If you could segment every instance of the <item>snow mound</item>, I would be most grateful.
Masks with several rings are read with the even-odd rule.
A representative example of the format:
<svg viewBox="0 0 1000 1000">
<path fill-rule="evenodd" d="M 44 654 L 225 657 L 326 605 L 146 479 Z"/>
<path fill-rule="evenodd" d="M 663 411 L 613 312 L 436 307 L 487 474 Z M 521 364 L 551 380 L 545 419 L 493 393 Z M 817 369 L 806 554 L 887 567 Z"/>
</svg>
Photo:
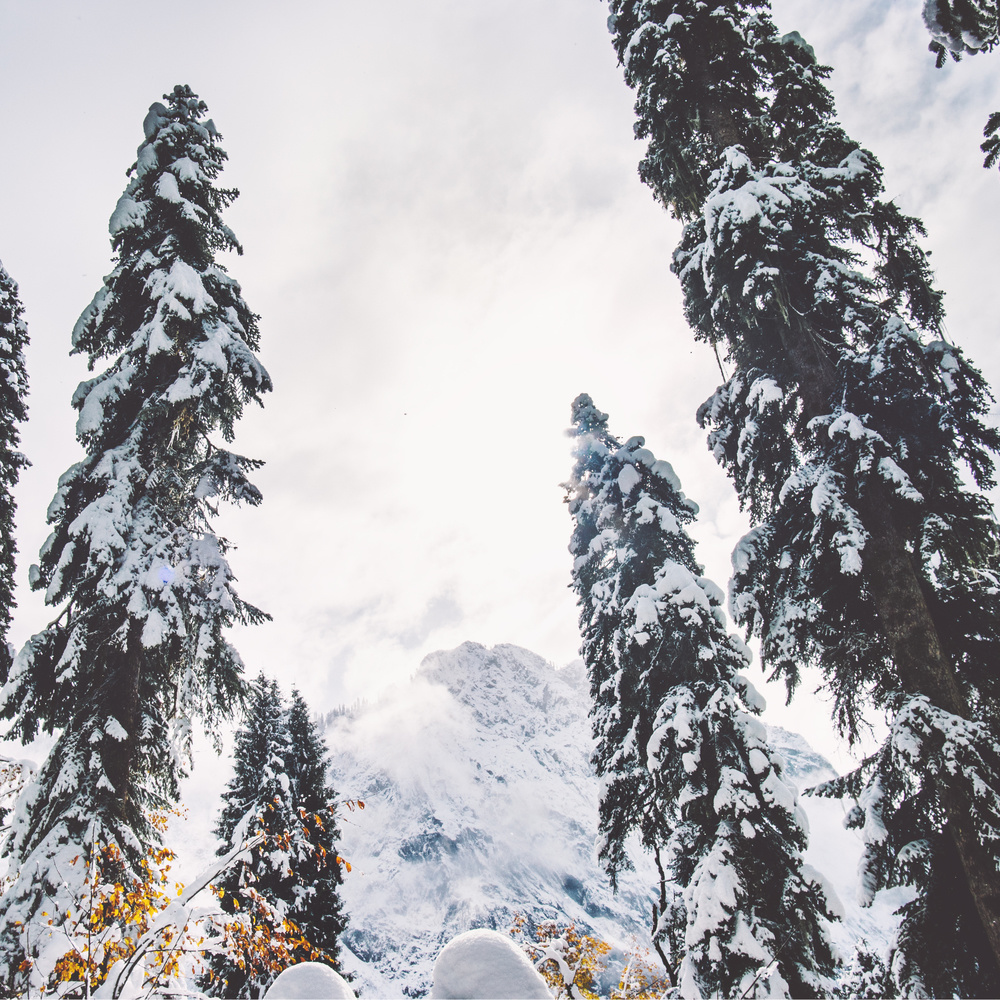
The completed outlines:
<svg viewBox="0 0 1000 1000">
<path fill-rule="evenodd" d="M 288 968 L 277 977 L 265 994 L 265 1000 L 356 1000 L 354 993 L 346 981 L 327 965 L 311 962 L 304 962 Z"/>
<path fill-rule="evenodd" d="M 465 932 L 452 939 L 441 952 L 434 966 L 431 1000 L 537 1000 L 551 1000 L 551 995 L 543 978 L 534 968 L 523 952 L 506 936 L 496 931 L 478 929 Z"/>
</svg>

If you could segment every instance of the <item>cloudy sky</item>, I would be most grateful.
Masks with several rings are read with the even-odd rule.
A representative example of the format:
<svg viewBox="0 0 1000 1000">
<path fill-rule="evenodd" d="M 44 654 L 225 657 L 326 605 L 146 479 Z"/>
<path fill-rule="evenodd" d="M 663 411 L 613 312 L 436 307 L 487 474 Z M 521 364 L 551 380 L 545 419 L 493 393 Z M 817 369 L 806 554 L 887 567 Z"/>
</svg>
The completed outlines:
<svg viewBox="0 0 1000 1000">
<path fill-rule="evenodd" d="M 239 548 L 232 557 L 243 597 L 271 612 L 274 622 L 234 637 L 248 666 L 298 684 L 317 710 L 368 697 L 411 674 L 425 653 L 467 640 L 520 643 L 559 664 L 574 659 L 579 644 L 566 548 L 570 527 L 559 484 L 570 471 L 566 427 L 572 397 L 588 390 L 621 436 L 644 434 L 655 455 L 670 460 L 703 514 L 695 530 L 709 574 L 725 584 L 731 548 L 745 526 L 729 484 L 708 455 L 693 412 L 720 380 L 712 355 L 687 332 L 669 262 L 679 229 L 637 180 L 631 99 L 615 60 L 600 0 L 385 0 L 379 3 L 174 0 L 172 4 L 0 0 L 0 257 L 20 286 L 30 330 L 31 415 L 22 446 L 34 464 L 18 489 L 22 580 L 45 537 L 44 513 L 60 473 L 79 457 L 69 396 L 87 367 L 68 355 L 70 330 L 111 266 L 106 222 L 126 181 L 148 105 L 177 83 L 187 83 L 207 101 L 231 159 L 223 180 L 243 192 L 226 217 L 246 251 L 227 263 L 262 322 L 262 355 L 276 389 L 240 426 L 236 449 L 268 462 L 257 476 L 265 504 L 223 515 L 219 526 Z M 926 221 L 940 283 L 948 291 L 949 331 L 1000 385 L 1000 350 L 990 298 L 1000 246 L 1000 178 L 981 169 L 978 145 L 986 115 L 1000 106 L 1000 55 L 980 56 L 935 72 L 916 0 L 778 0 L 774 13 L 781 29 L 801 31 L 835 72 L 832 83 L 846 128 L 883 160 L 891 194 Z M 821 713 L 807 697 L 785 711 L 771 691 L 772 719 L 806 731 L 821 750 L 836 750 Z M 53 613 L 24 587 L 10 639 L 19 645 Z"/>
</svg>

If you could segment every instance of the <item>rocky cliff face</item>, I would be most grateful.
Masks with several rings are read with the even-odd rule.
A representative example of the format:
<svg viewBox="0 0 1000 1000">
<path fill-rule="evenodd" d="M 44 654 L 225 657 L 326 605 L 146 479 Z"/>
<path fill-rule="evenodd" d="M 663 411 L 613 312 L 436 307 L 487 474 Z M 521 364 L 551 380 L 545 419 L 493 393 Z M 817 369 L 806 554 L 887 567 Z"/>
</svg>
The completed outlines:
<svg viewBox="0 0 1000 1000">
<path fill-rule="evenodd" d="M 637 847 L 637 870 L 626 874 L 615 896 L 593 856 L 599 785 L 590 768 L 589 696 L 582 663 L 558 669 L 531 652 L 515 646 L 466 643 L 456 649 L 427 656 L 414 677 L 379 701 L 333 719 L 325 735 L 332 752 L 334 781 L 342 797 L 364 800 L 366 809 L 343 813 L 341 854 L 353 864 L 342 891 L 351 923 L 344 941 L 344 964 L 366 996 L 421 996 L 428 991 L 434 959 L 445 941 L 474 926 L 506 930 L 517 914 L 574 923 L 626 951 L 635 939 L 645 947 L 656 871 Z M 805 799 L 813 825 L 823 827 L 808 860 L 828 876 L 842 896 L 850 891 L 860 846 L 855 835 L 842 829 L 840 803 Z M 833 769 L 797 735 L 773 729 L 772 735 L 799 787 L 833 775 Z M 850 926 L 837 935 L 847 942 L 857 913 L 847 898 Z"/>
</svg>

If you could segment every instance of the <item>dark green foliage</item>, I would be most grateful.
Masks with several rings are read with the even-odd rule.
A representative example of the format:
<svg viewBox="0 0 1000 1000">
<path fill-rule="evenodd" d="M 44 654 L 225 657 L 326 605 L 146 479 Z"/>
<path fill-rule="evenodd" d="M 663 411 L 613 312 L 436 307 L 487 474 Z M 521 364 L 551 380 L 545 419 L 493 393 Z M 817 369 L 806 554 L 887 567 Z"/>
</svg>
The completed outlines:
<svg viewBox="0 0 1000 1000">
<path fill-rule="evenodd" d="M 944 66 L 948 56 L 957 62 L 966 54 L 973 55 L 983 51 L 992 51 L 1000 39 L 1000 11 L 996 0 L 925 0 L 923 14 L 925 23 L 933 39 L 928 48 L 936 55 L 936 68 Z M 993 167 L 1000 157 L 1000 112 L 994 112 L 989 118 L 983 132 L 985 140 L 980 149 L 986 154 L 983 165 L 986 169 Z"/>
<path fill-rule="evenodd" d="M 914 899 L 901 908 L 902 920 L 897 940 L 889 956 L 889 968 L 900 996 L 928 993 L 933 996 L 994 996 L 1000 989 L 1000 982 L 981 922 L 960 890 L 964 877 L 955 844 L 943 830 L 945 818 L 940 792 L 945 777 L 960 781 L 968 792 L 976 829 L 992 852 L 1000 854 L 1000 760 L 995 735 L 979 724 L 959 719 L 932 706 L 925 697 L 906 700 L 895 716 L 889 738 L 881 749 L 852 773 L 818 787 L 814 794 L 835 797 L 852 796 L 858 802 L 847 816 L 847 826 L 859 830 L 866 844 L 860 868 L 863 902 L 869 902 L 876 891 L 885 884 L 912 884 L 919 888 Z M 953 928 L 953 933 L 941 935 L 940 927 Z"/>
<path fill-rule="evenodd" d="M 1000 13 L 996 0 L 924 0 L 923 18 L 933 39 L 928 48 L 936 55 L 936 67 L 941 68 L 949 55 L 957 62 L 966 54 L 973 55 L 982 51 L 991 51 L 1000 39 Z"/>
<path fill-rule="evenodd" d="M 995 665 L 1000 654 L 1000 531 L 984 492 L 992 486 L 1000 436 L 987 420 L 993 397 L 981 375 L 943 335 L 942 294 L 934 287 L 921 243 L 922 225 L 886 200 L 879 161 L 847 136 L 837 121 L 825 69 L 799 35 L 779 35 L 766 3 L 734 0 L 611 0 L 611 28 L 627 81 L 636 89 L 637 134 L 650 140 L 639 172 L 659 200 L 687 223 L 673 265 L 683 285 L 686 315 L 697 337 L 721 348 L 735 373 L 699 410 L 712 450 L 731 476 L 753 526 L 735 552 L 731 604 L 735 619 L 760 638 L 765 665 L 794 691 L 804 664 L 819 667 L 834 698 L 839 728 L 854 739 L 870 710 L 899 715 L 910 753 L 892 752 L 898 779 L 884 817 L 895 851 L 905 847 L 907 810 L 921 814 L 923 836 L 945 838 L 983 878 L 965 875 L 954 905 L 966 915 L 959 921 L 930 905 L 917 904 L 938 947 L 932 958 L 903 933 L 899 947 L 928 983 L 959 982 L 976 992 L 993 987 L 976 935 L 958 933 L 1000 897 L 997 869 L 996 819 L 953 770 L 930 768 L 944 733 L 968 724 L 995 741 L 1000 723 Z M 921 894 L 933 891 L 928 878 L 887 858 L 871 872 L 884 880 L 914 880 Z M 994 760 L 981 756 L 965 764 L 987 799 L 1000 784 Z M 916 697 L 930 698 L 934 724 L 910 726 Z M 975 836 L 973 816 L 991 825 Z"/>
<path fill-rule="evenodd" d="M 982 924 L 956 889 L 965 879 L 961 864 L 953 845 L 947 837 L 935 832 L 927 840 L 912 842 L 904 847 L 899 857 L 901 879 L 921 886 L 916 898 L 901 908 L 902 920 L 895 947 L 890 956 L 891 969 L 900 996 L 914 996 L 923 993 L 936 997 L 990 998 L 1000 995 L 1000 980 Z M 938 929 L 942 926 L 953 928 L 953 935 L 943 939 Z M 953 951 L 955 939 L 963 943 L 957 954 Z"/>
<path fill-rule="evenodd" d="M 1000 157 L 1000 112 L 995 112 L 990 115 L 983 131 L 985 140 L 981 146 L 981 150 L 987 154 L 984 160 L 984 167 L 988 169 L 996 165 Z"/>
<path fill-rule="evenodd" d="M 214 832 L 223 843 L 217 853 L 223 855 L 261 828 L 268 833 L 280 833 L 291 811 L 291 791 L 286 762 L 291 749 L 281 696 L 276 681 L 260 674 L 249 686 L 244 723 L 237 733 L 234 749 L 234 773 L 223 796 L 223 806 Z"/>
<path fill-rule="evenodd" d="M 17 546 L 14 537 L 14 521 L 15 509 L 13 493 L 21 472 L 30 463 L 18 450 L 20 438 L 18 425 L 26 419 L 27 375 L 24 354 L 28 341 L 27 331 L 17 286 L 0 263 L 0 684 L 6 681 L 12 660 L 12 650 L 6 641 L 14 604 L 13 596 Z"/>
<path fill-rule="evenodd" d="M 869 949 L 867 942 L 862 941 L 848 969 L 838 982 L 833 995 L 841 1000 L 880 1000 L 898 995 L 888 966 L 878 953 Z"/>
<path fill-rule="evenodd" d="M 685 310 L 698 337 L 722 345 L 737 372 L 701 409 L 698 419 L 711 429 L 710 446 L 729 472 L 755 525 L 737 561 L 736 614 L 765 641 L 765 661 L 795 687 L 801 661 L 824 666 L 841 701 L 843 725 L 851 733 L 857 724 L 856 651 L 871 667 L 868 685 L 882 688 L 886 656 L 853 555 L 862 553 L 868 531 L 858 514 L 858 496 L 875 489 L 886 496 L 915 550 L 925 554 L 925 572 L 947 582 L 936 591 L 954 607 L 959 601 L 944 592 L 965 582 L 975 601 L 990 603 L 996 593 L 963 570 L 997 549 L 997 528 L 982 494 L 965 488 L 956 459 L 967 466 L 981 490 L 993 484 L 993 459 L 1000 437 L 985 421 L 992 398 L 983 379 L 956 347 L 940 339 L 941 295 L 931 284 L 926 257 L 919 248 L 920 223 L 880 199 L 883 184 L 877 160 L 846 137 L 833 118 L 833 101 L 821 80 L 827 75 L 800 41 L 779 38 L 761 3 L 612 3 L 615 42 L 637 94 L 638 133 L 652 137 L 645 160 L 669 163 L 660 150 L 703 149 L 702 176 L 711 186 L 691 215 L 674 262 L 685 292 Z M 686 68 L 702 59 L 727 86 L 758 94 L 718 113 L 744 145 L 724 150 L 707 120 L 716 95 L 696 97 L 697 75 Z M 677 207 L 684 179 L 668 169 L 653 187 L 658 200 Z M 745 150 L 765 142 L 757 163 Z"/>
<path fill-rule="evenodd" d="M 222 843 L 217 853 L 222 856 L 257 832 L 264 832 L 270 839 L 253 850 L 249 861 L 240 861 L 230 867 L 214 887 L 224 892 L 221 907 L 230 914 L 251 910 L 245 898 L 241 900 L 241 890 L 250 885 L 270 902 L 287 891 L 293 884 L 278 836 L 288 833 L 292 813 L 291 792 L 285 766 L 290 746 L 281 697 L 276 682 L 261 675 L 250 686 L 245 723 L 237 733 L 234 751 L 234 773 L 223 795 L 223 807 L 214 832 Z M 210 988 L 214 994 L 225 997 L 262 997 L 274 975 L 271 971 L 240 967 L 222 956 L 214 956 L 209 963 L 214 976 Z"/>
<path fill-rule="evenodd" d="M 605 784 L 602 792 L 600 856 L 615 886 L 618 871 L 632 867 L 625 849 L 626 836 L 641 822 L 645 846 L 651 850 L 663 843 L 662 817 L 653 808 L 649 777 L 645 772 L 645 749 L 652 735 L 658 707 L 674 685 L 698 678 L 697 633 L 672 635 L 669 648 L 678 660 L 670 671 L 660 660 L 658 650 L 636 618 L 637 603 L 656 581 L 656 574 L 669 559 L 697 575 L 693 541 L 681 527 L 692 521 L 698 508 L 684 497 L 667 462 L 656 463 L 637 437 L 624 446 L 607 431 L 606 418 L 584 394 L 574 402 L 573 413 L 577 460 L 566 498 L 575 524 L 569 552 L 574 556 L 573 587 L 579 597 L 582 653 L 588 668 L 593 706 L 591 712 L 597 745 L 592 759 Z M 625 469 L 623 483 L 637 477 L 647 481 L 625 493 L 618 480 Z"/>
<path fill-rule="evenodd" d="M 296 868 L 296 877 L 299 884 L 290 911 L 291 920 L 301 927 L 305 937 L 334 964 L 339 957 L 339 939 L 348 920 L 343 912 L 338 889 L 343 880 L 341 864 L 337 861 L 337 843 L 341 836 L 335 813 L 336 794 L 327 777 L 329 765 L 327 748 L 310 716 L 307 705 L 298 691 L 293 689 L 291 702 L 285 715 L 290 742 L 290 751 L 287 762 L 294 807 L 309 834 L 314 851 L 305 851 Z"/>
</svg>

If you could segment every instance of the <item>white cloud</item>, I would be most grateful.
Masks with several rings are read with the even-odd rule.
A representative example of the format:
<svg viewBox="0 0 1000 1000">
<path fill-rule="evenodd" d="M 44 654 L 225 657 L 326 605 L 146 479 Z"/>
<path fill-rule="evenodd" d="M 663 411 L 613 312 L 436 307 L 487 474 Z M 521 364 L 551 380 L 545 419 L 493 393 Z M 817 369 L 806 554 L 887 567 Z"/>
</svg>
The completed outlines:
<svg viewBox="0 0 1000 1000">
<path fill-rule="evenodd" d="M 7 155 L 1 162 L 3 260 L 20 284 L 31 329 L 32 411 L 23 446 L 34 463 L 18 494 L 22 577 L 45 536 L 44 511 L 59 475 L 77 456 L 69 396 L 86 366 L 67 358 L 70 329 L 111 265 L 105 229 L 140 137 L 144 109 L 177 82 L 188 82 L 206 99 L 232 159 L 222 180 L 244 192 L 226 216 L 247 250 L 227 263 L 262 319 L 263 357 L 277 385 L 264 410 L 245 415 L 236 447 L 269 463 L 257 476 L 265 505 L 222 517 L 243 596 L 273 613 L 276 621 L 235 638 L 251 671 L 279 672 L 323 708 L 369 694 L 413 672 L 423 653 L 463 641 L 520 643 L 559 663 L 573 658 L 579 645 L 566 550 L 570 527 L 558 485 L 568 474 L 568 404 L 581 390 L 591 393 L 621 435 L 643 434 L 653 452 L 671 462 L 703 513 L 696 530 L 709 574 L 723 584 L 729 572 L 728 554 L 744 525 L 730 486 L 707 452 L 692 414 L 720 380 L 713 356 L 686 330 L 669 261 L 679 230 L 637 180 L 631 106 L 604 24 L 604 5 L 573 0 L 437 0 L 366 5 L 296 3 L 277 15 L 271 3 L 178 4 L 170 20 L 123 1 L 23 5 L 5 15 L 0 91 Z M 846 127 L 883 159 L 890 192 L 927 221 L 938 274 L 949 293 L 950 330 L 998 383 L 1000 348 L 983 302 L 999 255 L 1000 178 L 979 168 L 979 130 L 1000 101 L 1000 56 L 980 56 L 935 72 L 917 7 L 902 0 L 839 0 L 835 5 L 779 0 L 775 14 L 783 30 L 799 29 L 835 71 L 832 83 Z M 48 612 L 25 588 L 11 638 L 17 643 L 47 620 Z"/>
</svg>

